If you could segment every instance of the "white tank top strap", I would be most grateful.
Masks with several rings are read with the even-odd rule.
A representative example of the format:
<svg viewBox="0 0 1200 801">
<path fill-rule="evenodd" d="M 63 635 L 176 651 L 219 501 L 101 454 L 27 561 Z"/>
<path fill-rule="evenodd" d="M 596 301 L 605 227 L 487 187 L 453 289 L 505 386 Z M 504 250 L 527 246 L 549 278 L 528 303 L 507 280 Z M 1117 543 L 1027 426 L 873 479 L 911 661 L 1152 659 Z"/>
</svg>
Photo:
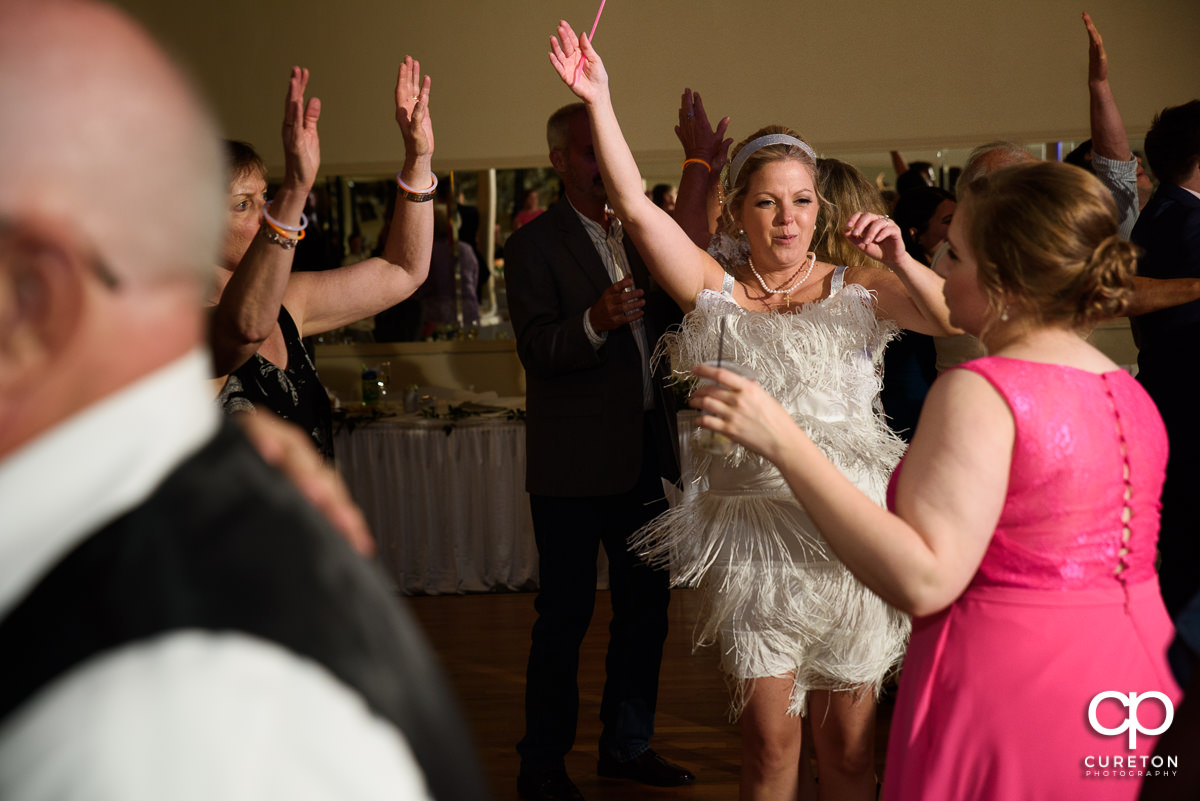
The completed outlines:
<svg viewBox="0 0 1200 801">
<path fill-rule="evenodd" d="M 844 283 L 844 276 L 847 266 L 844 265 L 836 267 L 832 274 L 830 296 L 836 295 L 843 287 Z"/>
<path fill-rule="evenodd" d="M 734 286 L 735 280 L 732 274 L 728 272 L 726 272 L 724 277 L 721 291 L 722 295 L 732 299 L 732 291 Z"/>
</svg>

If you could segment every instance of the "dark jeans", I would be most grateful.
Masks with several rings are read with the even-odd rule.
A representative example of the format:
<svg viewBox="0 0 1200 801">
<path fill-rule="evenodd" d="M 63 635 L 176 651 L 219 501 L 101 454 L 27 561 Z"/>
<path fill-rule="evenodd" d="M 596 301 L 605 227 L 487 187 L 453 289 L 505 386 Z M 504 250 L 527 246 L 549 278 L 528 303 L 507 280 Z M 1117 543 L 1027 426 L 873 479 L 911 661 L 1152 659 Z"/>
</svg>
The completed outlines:
<svg viewBox="0 0 1200 801">
<path fill-rule="evenodd" d="M 539 559 L 540 590 L 535 603 L 538 618 L 534 625 L 526 681 L 526 732 L 518 746 L 523 772 L 534 773 L 563 769 L 565 755 L 574 745 L 579 704 L 578 671 L 580 646 L 590 622 L 595 604 L 597 551 L 603 543 L 609 563 L 609 584 L 613 610 L 600 716 L 603 726 L 600 751 L 623 762 L 648 750 L 653 730 L 662 647 L 666 637 L 670 574 L 665 570 L 652 569 L 627 549 L 628 536 L 667 508 L 651 437 L 647 432 L 641 474 L 633 490 L 617 496 L 574 498 L 531 496 L 531 507 Z"/>
</svg>

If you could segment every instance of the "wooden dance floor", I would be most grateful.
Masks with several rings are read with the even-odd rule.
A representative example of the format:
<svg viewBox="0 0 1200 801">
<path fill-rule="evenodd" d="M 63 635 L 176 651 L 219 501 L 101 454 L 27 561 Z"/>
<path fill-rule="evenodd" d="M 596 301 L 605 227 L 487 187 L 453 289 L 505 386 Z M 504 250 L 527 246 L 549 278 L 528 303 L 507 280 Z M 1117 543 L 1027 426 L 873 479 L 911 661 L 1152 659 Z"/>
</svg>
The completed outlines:
<svg viewBox="0 0 1200 801">
<path fill-rule="evenodd" d="M 738 728 L 727 720 L 727 694 L 712 648 L 692 654 L 691 637 L 698 599 L 692 590 L 675 590 L 672 594 L 669 637 L 664 651 L 654 745 L 663 755 L 690 768 L 698 776 L 695 785 L 673 789 L 656 789 L 628 782 L 597 778 L 596 769 L 600 698 L 610 609 L 608 593 L 598 592 L 595 615 L 581 651 L 580 684 L 581 705 L 575 750 L 567 757 L 567 771 L 588 801 L 679 798 L 694 801 L 726 801 L 737 798 L 740 739 Z M 422 625 L 457 693 L 496 801 L 517 800 L 515 784 L 520 761 L 514 747 L 523 732 L 524 673 L 534 612 L 532 593 L 494 593 L 490 594 L 411 597 L 405 600 Z M 881 777 L 891 707 L 886 701 L 880 707 L 877 761 Z"/>
</svg>

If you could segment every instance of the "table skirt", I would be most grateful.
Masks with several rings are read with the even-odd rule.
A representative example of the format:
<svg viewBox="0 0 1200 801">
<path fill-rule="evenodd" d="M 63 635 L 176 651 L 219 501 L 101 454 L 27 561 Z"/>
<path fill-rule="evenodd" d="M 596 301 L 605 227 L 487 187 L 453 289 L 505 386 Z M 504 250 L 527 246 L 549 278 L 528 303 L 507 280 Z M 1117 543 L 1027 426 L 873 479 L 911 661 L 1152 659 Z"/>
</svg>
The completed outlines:
<svg viewBox="0 0 1200 801">
<path fill-rule="evenodd" d="M 376 539 L 380 563 L 393 578 L 399 590 L 410 595 L 535 589 L 537 584 L 537 557 L 525 479 L 525 424 L 512 421 L 473 421 L 448 428 L 435 421 L 383 421 L 341 429 L 334 435 L 338 466 Z"/>
</svg>

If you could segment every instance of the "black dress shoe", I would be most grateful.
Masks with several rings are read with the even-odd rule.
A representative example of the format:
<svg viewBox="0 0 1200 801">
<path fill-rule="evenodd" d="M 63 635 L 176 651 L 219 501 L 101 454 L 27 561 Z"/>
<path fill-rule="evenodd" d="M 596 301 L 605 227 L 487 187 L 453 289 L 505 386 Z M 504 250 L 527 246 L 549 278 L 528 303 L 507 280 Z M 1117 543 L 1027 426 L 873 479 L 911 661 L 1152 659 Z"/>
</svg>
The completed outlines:
<svg viewBox="0 0 1200 801">
<path fill-rule="evenodd" d="M 517 780 L 518 796 L 529 801 L 584 801 L 583 796 L 564 771 L 559 770 L 535 774 L 520 773 Z"/>
<path fill-rule="evenodd" d="M 673 787 L 688 784 L 694 781 L 694 775 L 688 770 L 663 758 L 651 748 L 634 759 L 626 762 L 620 762 L 602 753 L 597 764 L 597 772 L 601 777 L 627 779 L 658 787 Z"/>
</svg>

